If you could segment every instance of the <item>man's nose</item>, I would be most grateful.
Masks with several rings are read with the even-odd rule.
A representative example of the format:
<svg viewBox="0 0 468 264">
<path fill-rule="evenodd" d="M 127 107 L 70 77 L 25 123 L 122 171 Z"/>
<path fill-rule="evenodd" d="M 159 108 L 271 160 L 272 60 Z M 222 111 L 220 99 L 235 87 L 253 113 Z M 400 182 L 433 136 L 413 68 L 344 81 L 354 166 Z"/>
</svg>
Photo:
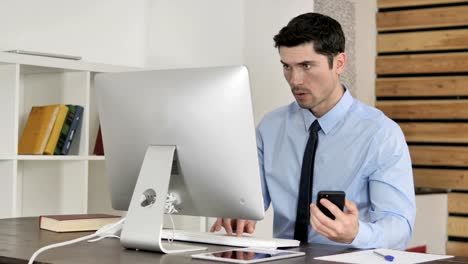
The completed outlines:
<svg viewBox="0 0 468 264">
<path fill-rule="evenodd" d="M 294 70 L 291 70 L 290 80 L 290 84 L 293 86 L 297 86 L 303 84 L 303 75 L 301 71 L 296 69 L 292 69 Z"/>
</svg>

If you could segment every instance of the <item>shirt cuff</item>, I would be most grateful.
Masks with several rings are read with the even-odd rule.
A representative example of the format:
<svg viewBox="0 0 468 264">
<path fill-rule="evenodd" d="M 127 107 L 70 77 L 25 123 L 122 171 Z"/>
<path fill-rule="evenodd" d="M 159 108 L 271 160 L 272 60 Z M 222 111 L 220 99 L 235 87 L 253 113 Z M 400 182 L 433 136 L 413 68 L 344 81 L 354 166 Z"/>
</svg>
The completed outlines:
<svg viewBox="0 0 468 264">
<path fill-rule="evenodd" d="M 372 229 L 369 223 L 364 222 L 360 220 L 359 221 L 359 228 L 358 233 L 353 241 L 352 240 L 351 246 L 355 248 L 359 248 L 361 249 L 365 248 L 369 248 L 368 246 L 372 233 Z"/>
</svg>

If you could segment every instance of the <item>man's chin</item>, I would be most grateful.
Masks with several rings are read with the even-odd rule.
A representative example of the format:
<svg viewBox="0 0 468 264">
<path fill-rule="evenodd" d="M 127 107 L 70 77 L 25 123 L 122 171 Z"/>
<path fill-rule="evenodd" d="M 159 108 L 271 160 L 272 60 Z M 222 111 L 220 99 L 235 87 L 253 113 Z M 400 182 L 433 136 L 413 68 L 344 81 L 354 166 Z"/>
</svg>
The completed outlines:
<svg viewBox="0 0 468 264">
<path fill-rule="evenodd" d="M 302 102 L 298 100 L 296 100 L 296 101 L 301 108 L 306 109 L 311 109 L 315 106 L 309 103 Z"/>
</svg>

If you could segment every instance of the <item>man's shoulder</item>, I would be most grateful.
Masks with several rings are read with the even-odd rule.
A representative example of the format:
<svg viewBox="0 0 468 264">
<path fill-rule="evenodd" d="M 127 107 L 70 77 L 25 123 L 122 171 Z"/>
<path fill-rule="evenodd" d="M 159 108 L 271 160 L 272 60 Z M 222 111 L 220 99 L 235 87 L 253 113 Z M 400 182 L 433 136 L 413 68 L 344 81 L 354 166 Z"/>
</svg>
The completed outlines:
<svg viewBox="0 0 468 264">
<path fill-rule="evenodd" d="M 393 132 L 397 131 L 401 131 L 399 125 L 394 121 L 388 117 L 380 110 L 372 106 L 363 103 L 358 100 L 355 100 L 355 103 L 352 108 L 350 115 L 355 121 L 359 123 L 364 124 L 370 128 L 372 128 L 375 132 L 380 131 Z"/>
<path fill-rule="evenodd" d="M 273 110 L 265 114 L 265 115 L 260 122 L 259 127 L 275 125 L 282 122 L 286 119 L 287 119 L 290 114 L 291 113 L 299 110 L 298 107 L 295 102 L 291 102 L 293 103 L 276 108 Z"/>
</svg>

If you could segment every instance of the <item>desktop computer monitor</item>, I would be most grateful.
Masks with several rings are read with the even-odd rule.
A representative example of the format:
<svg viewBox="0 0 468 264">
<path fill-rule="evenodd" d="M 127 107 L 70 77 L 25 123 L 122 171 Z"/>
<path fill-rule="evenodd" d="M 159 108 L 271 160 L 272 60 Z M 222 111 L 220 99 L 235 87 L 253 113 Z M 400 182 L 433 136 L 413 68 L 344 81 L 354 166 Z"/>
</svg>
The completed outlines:
<svg viewBox="0 0 468 264">
<path fill-rule="evenodd" d="M 142 196 L 142 192 L 151 188 L 143 185 L 138 191 L 138 184 L 145 185 L 141 174 L 146 173 L 148 181 L 152 181 L 154 186 L 164 185 L 166 178 L 170 178 L 168 192 L 175 194 L 179 201 L 176 207 L 180 214 L 187 215 L 235 218 L 259 220 L 264 217 L 264 208 L 261 190 L 253 115 L 248 73 L 244 66 L 187 69 L 159 70 L 137 72 L 96 74 L 94 82 L 96 92 L 106 158 L 106 171 L 109 179 L 112 205 L 115 210 L 126 210 L 132 207 L 131 200 Z M 149 158 L 149 150 L 156 147 L 163 152 L 168 145 L 175 148 L 174 163 L 170 153 L 160 159 L 153 155 Z M 153 192 L 156 199 L 165 199 L 164 190 Z M 146 214 L 140 202 L 134 202 L 136 210 L 142 210 L 139 214 Z M 142 225 L 143 219 L 135 221 L 135 226 Z M 127 217 L 127 223 L 133 211 L 129 210 Z M 149 215 L 141 215 L 133 218 L 147 218 Z M 167 174 L 160 167 L 170 168 Z M 158 161 L 163 164 L 155 165 Z"/>
</svg>

